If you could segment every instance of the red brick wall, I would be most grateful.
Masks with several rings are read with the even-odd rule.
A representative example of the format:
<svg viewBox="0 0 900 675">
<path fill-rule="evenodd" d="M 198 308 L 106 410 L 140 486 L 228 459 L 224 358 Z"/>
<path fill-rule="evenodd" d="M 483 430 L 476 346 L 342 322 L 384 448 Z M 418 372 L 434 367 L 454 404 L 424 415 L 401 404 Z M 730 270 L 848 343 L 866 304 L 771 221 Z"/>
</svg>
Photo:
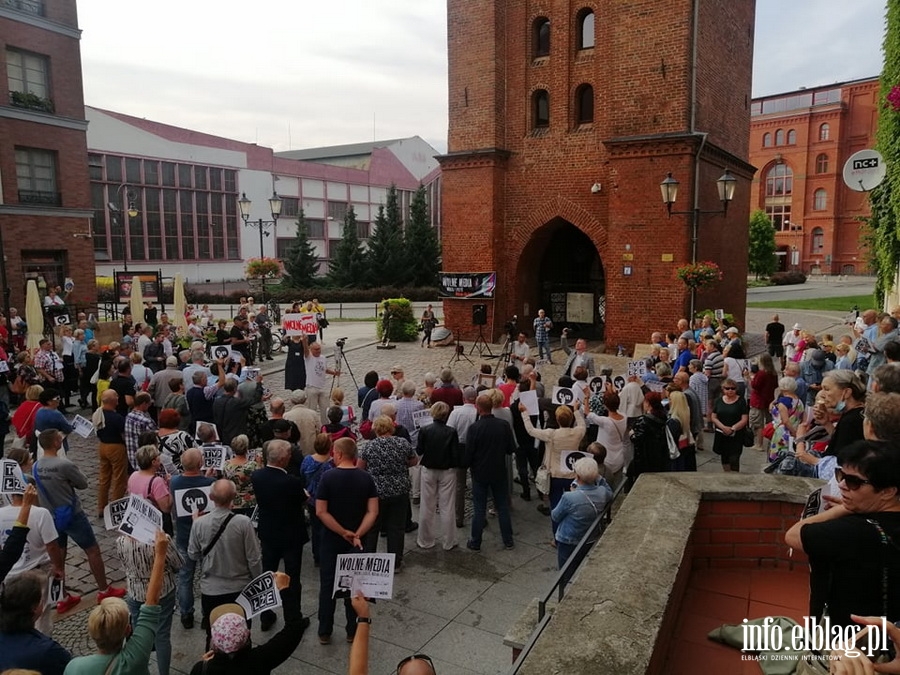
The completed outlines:
<svg viewBox="0 0 900 675">
<path fill-rule="evenodd" d="M 699 507 L 691 540 L 691 556 L 693 569 L 718 568 L 786 568 L 808 564 L 808 558 L 800 551 L 794 550 L 792 556 L 783 539 L 787 530 L 797 522 L 804 506 L 798 504 L 779 502 L 753 501 L 702 501 Z"/>
<path fill-rule="evenodd" d="M 690 260 L 690 221 L 682 217 L 667 219 L 659 194 L 659 183 L 670 170 L 682 181 L 681 209 L 690 203 L 695 141 L 654 140 L 615 149 L 607 143 L 614 138 L 653 134 L 684 134 L 689 129 L 692 1 L 639 0 L 610 4 L 556 0 L 540 4 L 517 1 L 448 0 L 450 154 L 498 148 L 511 154 L 489 171 L 481 166 L 462 166 L 454 156 L 444 160 L 442 204 L 444 270 L 455 272 L 497 270 L 498 295 L 489 308 L 489 335 L 498 337 L 507 318 L 516 313 L 527 327 L 542 302 L 538 274 L 543 251 L 560 217 L 590 236 L 601 258 L 606 278 L 608 348 L 646 341 L 652 329 L 670 328 L 688 311 L 688 293 L 673 277 L 674 268 Z M 722 0 L 705 0 L 699 42 L 704 58 L 698 64 L 698 110 L 712 137 L 738 158 L 746 156 L 748 76 L 729 77 L 714 70 L 720 60 L 732 67 L 751 63 L 753 2 L 734 9 Z M 714 234 L 705 237 L 707 217 L 701 223 L 701 252 L 725 265 L 730 284 L 716 291 L 717 305 L 743 319 L 748 187 L 749 175 L 744 174 L 743 191 L 726 223 L 713 224 Z M 711 166 L 703 171 L 703 208 L 717 208 L 714 183 L 728 163 L 729 154 L 704 154 Z M 576 51 L 576 15 L 583 6 L 596 9 L 595 48 Z M 551 19 L 551 55 L 533 62 L 530 29 L 539 15 Z M 594 123 L 576 127 L 574 97 L 580 84 L 594 86 Z M 532 132 L 531 94 L 545 88 L 550 97 L 550 128 Z M 445 301 L 444 314 L 471 339 L 471 309 L 466 302 Z M 736 23 L 721 38 L 709 26 L 722 10 Z M 632 277 L 622 276 L 625 253 L 634 255 Z M 590 192 L 595 181 L 603 185 L 600 194 Z M 672 254 L 672 262 L 662 262 L 663 254 Z"/>
</svg>

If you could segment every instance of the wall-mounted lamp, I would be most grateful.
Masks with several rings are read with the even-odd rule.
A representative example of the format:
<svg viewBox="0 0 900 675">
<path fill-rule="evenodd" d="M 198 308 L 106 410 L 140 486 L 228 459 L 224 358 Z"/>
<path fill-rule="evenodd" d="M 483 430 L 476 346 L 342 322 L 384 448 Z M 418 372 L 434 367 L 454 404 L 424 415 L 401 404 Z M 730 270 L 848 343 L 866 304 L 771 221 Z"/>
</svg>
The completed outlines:
<svg viewBox="0 0 900 675">
<path fill-rule="evenodd" d="M 597 182 L 595 182 L 591 187 L 591 191 L 593 194 L 597 194 L 601 192 L 602 191 L 602 187 L 601 183 Z"/>
</svg>

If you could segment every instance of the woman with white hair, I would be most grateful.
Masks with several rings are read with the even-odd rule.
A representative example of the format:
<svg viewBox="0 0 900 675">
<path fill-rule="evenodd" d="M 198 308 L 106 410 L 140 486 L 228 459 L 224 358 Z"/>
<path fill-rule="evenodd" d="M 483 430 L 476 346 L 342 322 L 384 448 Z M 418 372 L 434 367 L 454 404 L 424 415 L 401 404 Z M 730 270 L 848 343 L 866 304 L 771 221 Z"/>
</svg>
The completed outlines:
<svg viewBox="0 0 900 675">
<path fill-rule="evenodd" d="M 571 489 L 563 494 L 551 513 L 551 519 L 557 526 L 555 535 L 559 570 L 563 567 L 590 526 L 603 511 L 612 496 L 612 490 L 606 481 L 600 477 L 596 461 L 591 457 L 584 457 L 574 463 L 575 481 Z"/>
</svg>

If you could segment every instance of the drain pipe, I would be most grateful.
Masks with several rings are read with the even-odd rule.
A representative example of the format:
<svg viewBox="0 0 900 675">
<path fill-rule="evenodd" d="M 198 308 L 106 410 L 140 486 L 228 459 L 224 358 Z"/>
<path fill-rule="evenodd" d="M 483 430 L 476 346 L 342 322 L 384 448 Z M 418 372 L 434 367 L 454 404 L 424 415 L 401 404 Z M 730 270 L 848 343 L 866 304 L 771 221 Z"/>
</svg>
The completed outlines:
<svg viewBox="0 0 900 675">
<path fill-rule="evenodd" d="M 700 159 L 709 135 L 704 132 L 699 134 L 701 136 L 699 145 L 694 158 L 693 212 L 691 227 L 691 263 L 697 263 L 698 235 L 700 211 Z M 700 0 L 693 0 L 692 44 L 690 114 L 690 134 L 698 134 L 696 127 L 697 97 L 697 67 Z M 690 320 L 693 325 L 696 301 L 696 290 L 692 287 L 690 293 Z"/>
</svg>

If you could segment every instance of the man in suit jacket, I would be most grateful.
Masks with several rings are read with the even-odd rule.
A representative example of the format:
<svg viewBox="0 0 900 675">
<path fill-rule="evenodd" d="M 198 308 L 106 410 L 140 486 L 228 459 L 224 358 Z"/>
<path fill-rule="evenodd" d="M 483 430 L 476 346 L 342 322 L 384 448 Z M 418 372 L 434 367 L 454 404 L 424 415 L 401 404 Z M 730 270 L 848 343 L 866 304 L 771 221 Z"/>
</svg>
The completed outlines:
<svg viewBox="0 0 900 675">
<path fill-rule="evenodd" d="M 284 572 L 290 576 L 289 592 L 296 594 L 296 601 L 299 606 L 301 589 L 300 576 L 303 545 L 309 540 L 304 513 L 306 501 L 305 481 L 302 477 L 289 474 L 287 468 L 291 458 L 291 445 L 288 441 L 277 439 L 269 442 L 267 446 L 267 467 L 253 471 L 251 478 L 258 505 L 258 518 L 257 533 L 260 539 L 263 568 L 268 571 L 278 571 L 280 561 L 284 560 Z M 261 615 L 262 630 L 269 630 L 276 621 L 275 612 L 267 611 Z"/>
<path fill-rule="evenodd" d="M 586 341 L 583 339 L 576 340 L 575 349 L 570 348 L 568 344 L 568 329 L 564 329 L 561 338 L 561 347 L 568 357 L 563 369 L 563 374 L 574 378 L 574 372 L 577 367 L 582 366 L 586 369 L 589 377 L 595 377 L 595 369 L 593 356 L 586 353 Z"/>
<path fill-rule="evenodd" d="M 249 409 L 255 403 L 253 399 L 238 396 L 238 383 L 234 380 L 228 379 L 223 386 L 224 396 L 218 397 L 213 403 L 213 420 L 216 425 L 222 444 L 230 445 L 234 437 L 245 432 L 247 424 Z M 256 381 L 256 387 L 257 395 L 261 397 L 262 393 L 262 375 L 258 374 Z"/>
</svg>

